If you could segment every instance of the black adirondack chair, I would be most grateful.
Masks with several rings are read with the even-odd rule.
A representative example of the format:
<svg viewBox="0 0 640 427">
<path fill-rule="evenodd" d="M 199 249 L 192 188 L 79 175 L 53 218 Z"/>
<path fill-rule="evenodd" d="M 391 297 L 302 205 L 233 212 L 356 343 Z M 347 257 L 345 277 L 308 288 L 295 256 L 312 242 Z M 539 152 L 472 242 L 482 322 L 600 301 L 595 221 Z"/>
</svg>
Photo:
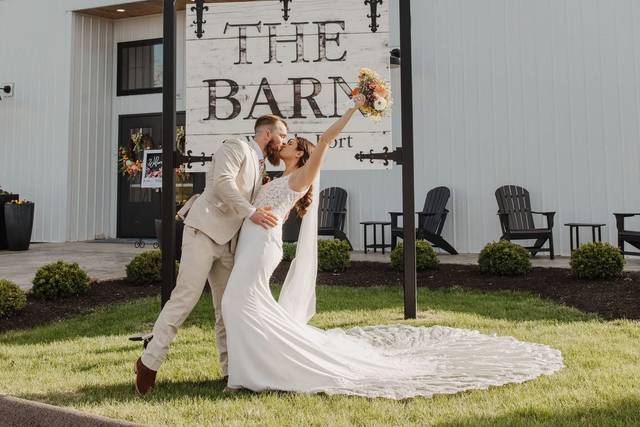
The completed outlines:
<svg viewBox="0 0 640 427">
<path fill-rule="evenodd" d="M 427 194 L 422 212 L 415 212 L 418 216 L 418 226 L 416 232 L 416 237 L 420 239 L 424 239 L 430 242 L 434 246 L 442 249 L 451 254 L 459 254 L 441 235 L 449 210 L 445 208 L 451 193 L 449 188 L 441 186 L 431 189 Z M 402 216 L 403 212 L 389 212 L 391 219 L 391 244 L 393 249 L 396 246 L 398 238 L 404 238 L 404 230 L 403 226 L 398 225 L 398 218 Z"/>
<path fill-rule="evenodd" d="M 616 223 L 618 232 L 618 245 L 621 252 L 625 255 L 636 255 L 640 256 L 640 252 L 624 251 L 624 244 L 627 243 L 640 250 L 640 231 L 634 231 L 625 229 L 625 218 L 636 216 L 640 216 L 640 213 L 613 213 L 616 219 Z"/>
<path fill-rule="evenodd" d="M 282 236 L 283 242 L 291 242 L 289 243 L 297 242 L 299 234 L 301 223 L 301 219 L 298 215 L 294 208 L 292 209 L 286 221 L 284 222 L 283 227 Z"/>
<path fill-rule="evenodd" d="M 318 235 L 323 236 L 332 236 L 335 238 L 346 241 L 349 245 L 351 250 L 354 250 L 344 231 L 346 217 L 347 191 L 339 187 L 330 187 L 321 191 L 319 201 L 318 224 Z"/>
<path fill-rule="evenodd" d="M 526 247 L 534 257 L 539 252 L 550 252 L 550 259 L 554 259 L 554 248 L 552 231 L 554 224 L 554 218 L 555 212 L 546 212 L 532 211 L 531 206 L 529 192 L 525 189 L 521 187 L 513 185 L 501 186 L 496 190 L 495 194 L 498 205 L 498 211 L 502 232 L 501 240 L 535 240 L 534 246 Z M 533 218 L 533 214 L 538 214 L 546 217 L 547 224 L 547 228 L 536 228 Z M 541 247 L 548 241 L 548 248 Z"/>
<path fill-rule="evenodd" d="M 353 250 L 351 244 L 344 232 L 344 228 L 346 217 L 347 192 L 343 189 L 338 187 L 330 187 L 321 191 L 319 196 L 318 211 L 318 235 L 325 236 L 332 236 L 338 239 L 346 241 Z M 296 242 L 298 238 L 301 220 L 293 209 L 283 225 L 283 242 Z"/>
</svg>

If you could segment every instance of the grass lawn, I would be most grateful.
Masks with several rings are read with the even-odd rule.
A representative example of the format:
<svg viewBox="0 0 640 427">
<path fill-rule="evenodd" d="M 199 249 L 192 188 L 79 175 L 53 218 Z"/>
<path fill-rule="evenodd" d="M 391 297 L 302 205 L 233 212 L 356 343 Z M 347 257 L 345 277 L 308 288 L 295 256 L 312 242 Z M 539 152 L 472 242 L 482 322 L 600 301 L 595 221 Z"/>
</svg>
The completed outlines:
<svg viewBox="0 0 640 427">
<path fill-rule="evenodd" d="M 447 291 L 419 290 L 419 319 L 414 321 L 402 321 L 402 294 L 398 288 L 362 288 L 318 287 L 318 313 L 311 323 L 323 328 L 400 323 L 468 328 L 550 345 L 562 351 L 566 367 L 554 376 L 540 378 L 527 383 L 458 394 L 400 401 L 334 396 L 276 393 L 223 395 L 214 343 L 211 299 L 205 295 L 180 332 L 167 361 L 159 373 L 157 389 L 150 397 L 136 397 L 133 388 L 133 363 L 141 351 L 141 345 L 126 340 L 131 334 L 150 330 L 160 303 L 154 298 L 111 307 L 83 316 L 32 330 L 11 332 L 0 335 L 0 393 L 146 424 L 174 426 L 185 425 L 332 425 L 539 426 L 625 426 L 640 425 L 640 323 L 631 321 L 605 321 L 570 308 L 545 302 L 530 295 L 506 292 L 479 293 L 455 289 Z"/>
</svg>

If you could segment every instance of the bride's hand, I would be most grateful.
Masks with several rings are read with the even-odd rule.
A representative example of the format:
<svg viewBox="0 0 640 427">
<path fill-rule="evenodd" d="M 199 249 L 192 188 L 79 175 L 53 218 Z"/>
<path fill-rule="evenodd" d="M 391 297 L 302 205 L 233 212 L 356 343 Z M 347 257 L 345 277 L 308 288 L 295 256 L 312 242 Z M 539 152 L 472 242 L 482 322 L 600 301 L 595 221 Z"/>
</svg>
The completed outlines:
<svg viewBox="0 0 640 427">
<path fill-rule="evenodd" d="M 366 97 L 360 93 L 352 98 L 354 103 L 354 107 L 352 108 L 359 109 L 366 103 Z"/>
</svg>

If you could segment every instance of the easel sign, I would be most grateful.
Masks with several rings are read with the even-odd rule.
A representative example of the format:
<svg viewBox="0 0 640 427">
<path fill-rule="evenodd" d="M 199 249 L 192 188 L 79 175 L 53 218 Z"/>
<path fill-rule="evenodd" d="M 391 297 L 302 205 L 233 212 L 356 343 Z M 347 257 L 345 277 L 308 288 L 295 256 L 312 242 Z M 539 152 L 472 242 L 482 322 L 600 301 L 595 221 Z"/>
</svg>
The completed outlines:
<svg viewBox="0 0 640 427">
<path fill-rule="evenodd" d="M 313 142 L 350 106 L 351 89 L 356 86 L 361 67 L 371 68 L 386 80 L 390 80 L 389 47 L 389 13 L 387 0 L 377 5 L 376 33 L 371 31 L 371 7 L 362 0 L 297 0 L 291 3 L 288 13 L 283 16 L 283 2 L 271 0 L 247 2 L 209 3 L 204 11 L 201 38 L 196 35 L 197 12 L 188 7 L 186 16 L 186 148 L 195 156 L 213 154 L 225 138 L 234 137 L 243 139 L 252 138 L 255 119 L 264 114 L 273 114 L 283 117 L 289 124 L 289 134 L 303 136 Z M 376 123 L 358 113 L 330 148 L 324 170 L 366 170 L 391 168 L 390 164 L 359 162 L 353 158 L 358 152 L 380 151 L 386 146 L 391 147 L 391 116 Z M 191 172 L 206 171 L 208 166 L 194 163 Z"/>
<path fill-rule="evenodd" d="M 143 155 L 143 166 L 141 184 L 141 188 L 162 188 L 162 149 L 153 149 L 151 150 L 144 150 Z"/>
</svg>

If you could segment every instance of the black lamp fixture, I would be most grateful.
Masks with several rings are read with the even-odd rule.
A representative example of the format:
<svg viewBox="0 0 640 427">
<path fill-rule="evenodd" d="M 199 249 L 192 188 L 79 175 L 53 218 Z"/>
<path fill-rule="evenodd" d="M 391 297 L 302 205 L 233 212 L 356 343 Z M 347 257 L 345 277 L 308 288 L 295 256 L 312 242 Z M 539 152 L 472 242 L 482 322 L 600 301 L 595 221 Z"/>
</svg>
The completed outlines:
<svg viewBox="0 0 640 427">
<path fill-rule="evenodd" d="M 12 85 L 8 84 L 3 84 L 0 88 L 0 92 L 5 95 L 7 96 L 11 96 L 13 89 Z M 0 96 L 0 101 L 2 100 L 2 96 Z"/>
<path fill-rule="evenodd" d="M 395 48 L 390 51 L 390 62 L 392 66 L 400 66 L 401 64 L 401 53 L 400 48 Z"/>
</svg>

